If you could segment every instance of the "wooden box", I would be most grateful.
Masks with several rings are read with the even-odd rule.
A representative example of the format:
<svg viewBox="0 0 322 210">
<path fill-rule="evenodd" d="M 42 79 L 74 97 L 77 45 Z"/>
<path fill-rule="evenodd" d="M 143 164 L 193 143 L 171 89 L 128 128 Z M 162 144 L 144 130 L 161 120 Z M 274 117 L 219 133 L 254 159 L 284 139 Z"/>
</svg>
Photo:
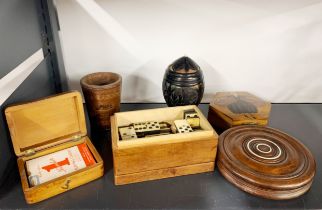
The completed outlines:
<svg viewBox="0 0 322 210">
<path fill-rule="evenodd" d="M 5 112 L 15 153 L 18 157 L 18 166 L 21 179 L 22 187 L 26 200 L 29 204 L 38 202 L 76 187 L 89 182 L 102 176 L 103 174 L 103 161 L 88 137 L 86 127 L 82 100 L 79 92 L 72 92 L 63 94 L 24 104 L 8 107 Z M 95 164 L 71 173 L 33 187 L 29 185 L 25 164 L 26 161 L 71 147 L 85 142 L 96 162 Z"/>
<path fill-rule="evenodd" d="M 114 167 L 114 172 L 115 184 L 119 185 L 178 176 L 206 172 L 214 170 L 216 153 L 217 149 L 218 136 L 200 110 L 195 106 L 182 106 L 175 107 L 116 113 L 111 118 L 112 143 Z M 183 112 L 190 109 L 195 109 L 200 117 L 200 123 L 202 130 L 189 133 L 181 133 L 149 137 L 125 141 L 120 140 L 118 130 L 118 126 L 126 126 L 132 123 L 151 121 L 171 121 L 183 118 Z"/>
<path fill-rule="evenodd" d="M 271 104 L 247 92 L 219 92 L 215 94 L 213 101 L 209 104 L 208 120 L 218 133 L 220 133 L 229 128 L 240 125 L 267 125 L 271 108 Z"/>
<path fill-rule="evenodd" d="M 316 171 L 316 163 L 313 155 L 300 141 L 289 135 L 278 130 L 265 126 L 245 125 L 243 126 L 237 126 L 229 129 L 219 136 L 219 140 L 217 166 L 222 175 L 231 183 L 242 190 L 251 194 L 269 199 L 282 200 L 295 198 L 303 194 L 309 190 L 312 184 Z"/>
</svg>

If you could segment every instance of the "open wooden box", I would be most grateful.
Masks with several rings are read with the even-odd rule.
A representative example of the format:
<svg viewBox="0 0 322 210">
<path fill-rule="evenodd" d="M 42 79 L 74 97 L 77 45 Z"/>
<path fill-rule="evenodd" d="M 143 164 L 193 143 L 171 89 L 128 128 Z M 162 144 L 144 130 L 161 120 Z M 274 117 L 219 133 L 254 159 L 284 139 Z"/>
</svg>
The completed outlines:
<svg viewBox="0 0 322 210">
<path fill-rule="evenodd" d="M 119 185 L 171 177 L 206 172 L 214 170 L 216 153 L 217 149 L 218 136 L 197 106 L 186 106 L 163 108 L 138 111 L 122 112 L 116 113 L 111 118 L 112 143 L 114 166 L 114 172 L 115 184 Z M 195 109 L 200 117 L 200 122 L 202 130 L 189 133 L 182 133 L 142 138 L 125 141 L 120 140 L 118 131 L 118 127 L 122 126 L 126 126 L 133 123 L 148 121 L 171 121 L 183 118 L 183 112 L 190 109 Z"/>
<path fill-rule="evenodd" d="M 5 111 L 6 116 L 15 153 L 18 157 L 18 166 L 23 190 L 27 203 L 35 203 L 89 182 L 102 176 L 103 174 L 103 161 L 88 137 L 87 133 L 84 113 L 82 100 L 79 92 L 72 92 L 63 94 L 28 103 L 9 107 Z M 25 167 L 25 161 L 55 152 L 77 145 L 85 142 L 96 161 L 95 164 L 36 186 L 31 187 L 28 182 L 28 176 Z"/>
</svg>

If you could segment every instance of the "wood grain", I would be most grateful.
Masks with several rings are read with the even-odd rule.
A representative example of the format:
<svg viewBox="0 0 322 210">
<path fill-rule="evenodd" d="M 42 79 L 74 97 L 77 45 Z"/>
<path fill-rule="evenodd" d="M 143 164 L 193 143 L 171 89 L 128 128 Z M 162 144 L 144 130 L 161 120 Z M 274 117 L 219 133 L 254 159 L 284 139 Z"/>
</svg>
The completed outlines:
<svg viewBox="0 0 322 210">
<path fill-rule="evenodd" d="M 6 109 L 6 115 L 15 153 L 19 156 L 17 160 L 21 181 L 22 187 L 27 203 L 35 203 L 64 192 L 103 176 L 104 171 L 102 159 L 90 140 L 86 135 L 87 133 L 83 107 L 80 92 L 71 92 L 20 105 L 12 106 Z M 59 151 L 85 142 L 96 161 L 96 163 L 90 166 L 33 187 L 29 186 L 27 173 L 25 167 L 25 161 Z M 26 156 L 26 149 L 31 149 L 35 151 L 34 154 Z M 80 138 L 73 138 L 77 135 Z"/>
<path fill-rule="evenodd" d="M 207 172 L 214 171 L 215 163 L 216 162 L 208 162 L 206 163 L 193 164 L 191 165 L 174 167 L 170 168 L 158 169 L 140 172 L 121 175 L 116 175 L 115 178 L 115 184 L 117 185 L 121 185 L 140 182 L 153 180 L 166 178 L 180 176 L 192 174 L 202 173 Z"/>
<path fill-rule="evenodd" d="M 213 162 L 215 158 L 216 154 L 217 146 L 217 141 L 213 138 L 207 138 L 209 139 L 204 139 L 193 141 L 163 144 L 148 146 L 141 146 L 132 148 L 120 149 L 114 151 L 114 157 L 117 161 L 114 166 L 114 170 L 117 175 L 132 173 L 143 171 L 186 165 L 202 163 Z"/>
<path fill-rule="evenodd" d="M 17 156 L 22 156 L 26 150 L 33 149 L 36 151 L 69 141 L 76 135 L 84 136 L 87 132 L 86 128 L 84 111 L 80 93 L 75 91 L 70 93 L 62 94 L 24 104 L 11 106 L 5 109 L 5 113 L 14 149 Z"/>
<path fill-rule="evenodd" d="M 28 180 L 25 167 L 25 162 L 30 159 L 31 159 L 58 151 L 66 148 L 70 145 L 63 144 L 43 151 L 39 154 L 33 156 L 27 157 L 21 157 L 17 159 L 19 172 L 20 174 L 22 187 L 27 203 L 32 204 L 46 199 L 89 182 L 100 177 L 104 175 L 103 161 L 88 137 L 84 137 L 83 140 L 76 142 L 72 142 L 76 145 L 85 142 L 97 162 L 93 165 L 85 168 L 63 176 L 57 178 L 39 185 L 32 187 L 29 186 Z"/>
<path fill-rule="evenodd" d="M 266 198 L 279 200 L 286 199 L 290 199 L 301 195 L 309 189 L 312 183 L 315 174 L 316 166 L 314 158 L 310 151 L 302 144 L 297 140 L 290 136 L 284 133 L 272 128 L 260 126 L 249 126 L 240 126 L 228 129 L 219 137 L 218 167 L 223 176 L 229 181 L 241 189 L 255 195 Z"/>
<path fill-rule="evenodd" d="M 215 162 L 218 140 L 218 136 L 214 131 L 209 123 L 196 106 L 183 106 L 181 107 L 175 107 L 152 110 L 145 110 L 133 112 L 116 113 L 111 119 L 112 142 L 115 184 L 123 184 L 161 178 L 184 175 L 190 173 L 195 173 L 205 171 L 204 167 L 197 167 L 198 164 L 205 164 Z M 118 127 L 126 122 L 140 122 L 151 120 L 155 121 L 179 119 L 183 117 L 183 110 L 194 108 L 199 114 L 204 131 L 189 133 L 195 135 L 183 134 L 175 134 L 153 137 L 144 138 L 140 139 L 122 142 L 119 138 Z M 186 168 L 180 173 L 171 174 L 170 169 L 184 167 Z M 195 166 L 190 171 L 188 166 Z M 165 118 L 166 115 L 170 118 Z"/>
<path fill-rule="evenodd" d="M 256 125 L 267 125 L 271 108 L 271 104 L 249 93 L 245 92 L 219 92 L 215 94 L 213 101 L 209 104 L 208 120 L 217 131 L 224 131 L 224 130 L 234 126 L 251 124 Z"/>
<path fill-rule="evenodd" d="M 109 72 L 97 72 L 95 73 L 89 74 L 83 77 L 80 82 L 86 103 L 87 108 L 91 121 L 92 129 L 110 129 L 110 118 L 115 112 L 119 112 L 120 108 L 121 92 L 122 79 L 120 75 L 115 73 Z"/>
</svg>

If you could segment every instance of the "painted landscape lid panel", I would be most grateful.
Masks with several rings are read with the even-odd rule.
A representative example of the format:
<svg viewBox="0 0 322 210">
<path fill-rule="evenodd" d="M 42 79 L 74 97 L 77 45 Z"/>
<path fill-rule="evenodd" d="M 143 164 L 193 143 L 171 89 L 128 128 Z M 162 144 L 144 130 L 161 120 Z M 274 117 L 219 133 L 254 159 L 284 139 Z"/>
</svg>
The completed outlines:
<svg viewBox="0 0 322 210">
<path fill-rule="evenodd" d="M 224 120 L 226 117 L 232 121 L 251 120 L 266 120 L 269 118 L 269 114 L 271 109 L 271 104 L 268 102 L 263 100 L 258 97 L 251 94 L 247 92 L 217 92 L 215 95 L 210 107 L 212 110 L 223 116 Z"/>
<path fill-rule="evenodd" d="M 267 127 L 247 125 L 235 127 L 227 130 L 219 136 L 219 142 L 218 167 L 224 177 L 241 189 L 252 194 L 271 199 L 287 199 L 299 196 L 307 191 L 311 186 L 315 172 L 315 161 L 313 156 L 309 150 L 299 141 L 288 135 L 275 129 Z"/>
</svg>

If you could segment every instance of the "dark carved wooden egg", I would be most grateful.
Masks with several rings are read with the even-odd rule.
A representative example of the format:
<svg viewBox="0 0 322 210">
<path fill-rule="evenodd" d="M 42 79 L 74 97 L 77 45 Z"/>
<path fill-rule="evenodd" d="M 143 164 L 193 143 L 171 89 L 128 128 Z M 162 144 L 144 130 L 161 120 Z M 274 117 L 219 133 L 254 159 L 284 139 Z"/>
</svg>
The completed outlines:
<svg viewBox="0 0 322 210">
<path fill-rule="evenodd" d="M 198 105 L 202 98 L 204 90 L 204 85 L 203 76 L 202 72 L 200 68 L 193 60 L 188 57 L 182 57 L 173 62 L 167 69 L 165 73 L 162 86 L 163 92 L 164 97 L 168 106 L 196 105 Z"/>
<path fill-rule="evenodd" d="M 312 183 L 316 167 L 314 158 L 310 151 L 301 143 L 292 137 L 275 129 L 267 127 L 246 125 L 247 126 L 239 126 L 231 128 L 222 133 L 219 138 L 219 149 L 217 165 L 221 173 L 226 179 L 239 188 L 251 194 L 270 199 L 281 200 L 294 198 L 299 196 L 308 191 Z"/>
</svg>

